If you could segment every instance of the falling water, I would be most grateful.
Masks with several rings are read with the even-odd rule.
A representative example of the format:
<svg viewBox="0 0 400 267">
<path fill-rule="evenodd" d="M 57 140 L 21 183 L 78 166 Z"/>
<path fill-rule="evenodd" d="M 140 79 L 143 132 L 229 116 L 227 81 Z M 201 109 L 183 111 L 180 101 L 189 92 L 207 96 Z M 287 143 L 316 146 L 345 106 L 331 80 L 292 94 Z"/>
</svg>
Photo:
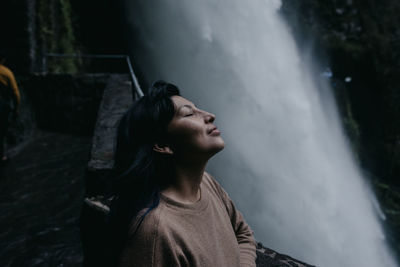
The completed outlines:
<svg viewBox="0 0 400 267">
<path fill-rule="evenodd" d="M 132 52 L 134 60 L 149 81 L 161 78 L 176 84 L 181 88 L 183 95 L 193 101 L 200 107 L 216 114 L 216 123 L 221 130 L 227 145 L 226 149 L 214 158 L 208 169 L 224 186 L 245 216 L 255 233 L 256 238 L 268 247 L 318 266 L 348 266 L 381 267 L 396 266 L 386 246 L 385 237 L 372 204 L 373 196 L 364 182 L 351 154 L 338 117 L 334 101 L 330 93 L 330 88 L 313 77 L 311 66 L 299 52 L 289 30 L 278 14 L 281 3 L 275 0 L 229 1 L 138 0 L 125 2 L 132 37 Z"/>
</svg>

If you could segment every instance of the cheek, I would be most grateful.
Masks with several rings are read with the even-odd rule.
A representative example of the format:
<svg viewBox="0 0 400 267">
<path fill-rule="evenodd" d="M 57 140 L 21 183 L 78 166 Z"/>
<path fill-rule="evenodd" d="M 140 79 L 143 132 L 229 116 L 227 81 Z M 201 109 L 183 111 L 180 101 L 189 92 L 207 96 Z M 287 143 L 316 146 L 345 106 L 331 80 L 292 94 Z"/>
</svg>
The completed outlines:
<svg viewBox="0 0 400 267">
<path fill-rule="evenodd" d="M 188 122 L 178 123 L 172 124 L 168 132 L 173 142 L 178 144 L 181 143 L 191 143 L 196 142 L 196 140 L 200 139 L 205 135 L 201 126 L 194 122 Z"/>
<path fill-rule="evenodd" d="M 183 129 L 180 133 L 176 135 L 176 137 L 175 141 L 182 146 L 195 146 L 200 144 L 205 141 L 204 134 L 200 131 L 193 128 L 185 128 L 187 129 Z"/>
</svg>

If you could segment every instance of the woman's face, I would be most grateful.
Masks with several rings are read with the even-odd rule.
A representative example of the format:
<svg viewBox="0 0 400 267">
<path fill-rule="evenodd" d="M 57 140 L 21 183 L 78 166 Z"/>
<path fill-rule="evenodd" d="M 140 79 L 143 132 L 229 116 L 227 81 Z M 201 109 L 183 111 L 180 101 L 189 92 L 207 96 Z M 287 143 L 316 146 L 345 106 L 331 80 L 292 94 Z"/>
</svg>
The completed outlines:
<svg viewBox="0 0 400 267">
<path fill-rule="evenodd" d="M 172 96 L 171 98 L 175 106 L 175 114 L 172 120 L 167 127 L 167 131 L 169 135 L 170 143 L 171 148 L 175 156 L 189 160 L 194 159 L 207 159 L 224 148 L 224 142 L 217 127 L 213 123 L 215 119 L 215 115 L 202 110 L 195 107 L 193 103 L 186 99 L 180 96 Z"/>
</svg>

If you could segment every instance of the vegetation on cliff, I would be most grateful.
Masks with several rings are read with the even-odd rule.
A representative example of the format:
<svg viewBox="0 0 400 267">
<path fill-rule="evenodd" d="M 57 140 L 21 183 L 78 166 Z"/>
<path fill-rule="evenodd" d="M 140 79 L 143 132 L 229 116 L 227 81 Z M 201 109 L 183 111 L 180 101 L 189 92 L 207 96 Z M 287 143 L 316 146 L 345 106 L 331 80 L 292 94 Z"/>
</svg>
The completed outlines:
<svg viewBox="0 0 400 267">
<path fill-rule="evenodd" d="M 40 54 L 47 53 L 53 53 L 72 54 L 76 53 L 76 41 L 73 24 L 73 18 L 71 10 L 70 2 L 66 0 L 37 0 L 36 4 L 37 20 L 36 19 L 37 27 L 37 34 L 40 52 Z M 78 69 L 78 63 L 76 59 L 53 60 L 48 60 L 47 68 L 49 72 L 64 73 L 75 73 Z"/>
</svg>

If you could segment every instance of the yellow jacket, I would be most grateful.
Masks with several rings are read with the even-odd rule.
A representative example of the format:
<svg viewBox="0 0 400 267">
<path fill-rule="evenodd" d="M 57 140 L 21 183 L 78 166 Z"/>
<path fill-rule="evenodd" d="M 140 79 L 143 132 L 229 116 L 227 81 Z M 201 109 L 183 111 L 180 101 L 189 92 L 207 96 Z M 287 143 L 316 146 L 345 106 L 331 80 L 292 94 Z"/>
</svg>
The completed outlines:
<svg viewBox="0 0 400 267">
<path fill-rule="evenodd" d="M 18 109 L 20 102 L 20 94 L 14 75 L 11 70 L 4 66 L 5 65 L 0 64 L 0 83 L 1 83 L 7 88 L 13 89 L 12 90 L 14 95 L 15 107 L 16 111 Z"/>
</svg>

